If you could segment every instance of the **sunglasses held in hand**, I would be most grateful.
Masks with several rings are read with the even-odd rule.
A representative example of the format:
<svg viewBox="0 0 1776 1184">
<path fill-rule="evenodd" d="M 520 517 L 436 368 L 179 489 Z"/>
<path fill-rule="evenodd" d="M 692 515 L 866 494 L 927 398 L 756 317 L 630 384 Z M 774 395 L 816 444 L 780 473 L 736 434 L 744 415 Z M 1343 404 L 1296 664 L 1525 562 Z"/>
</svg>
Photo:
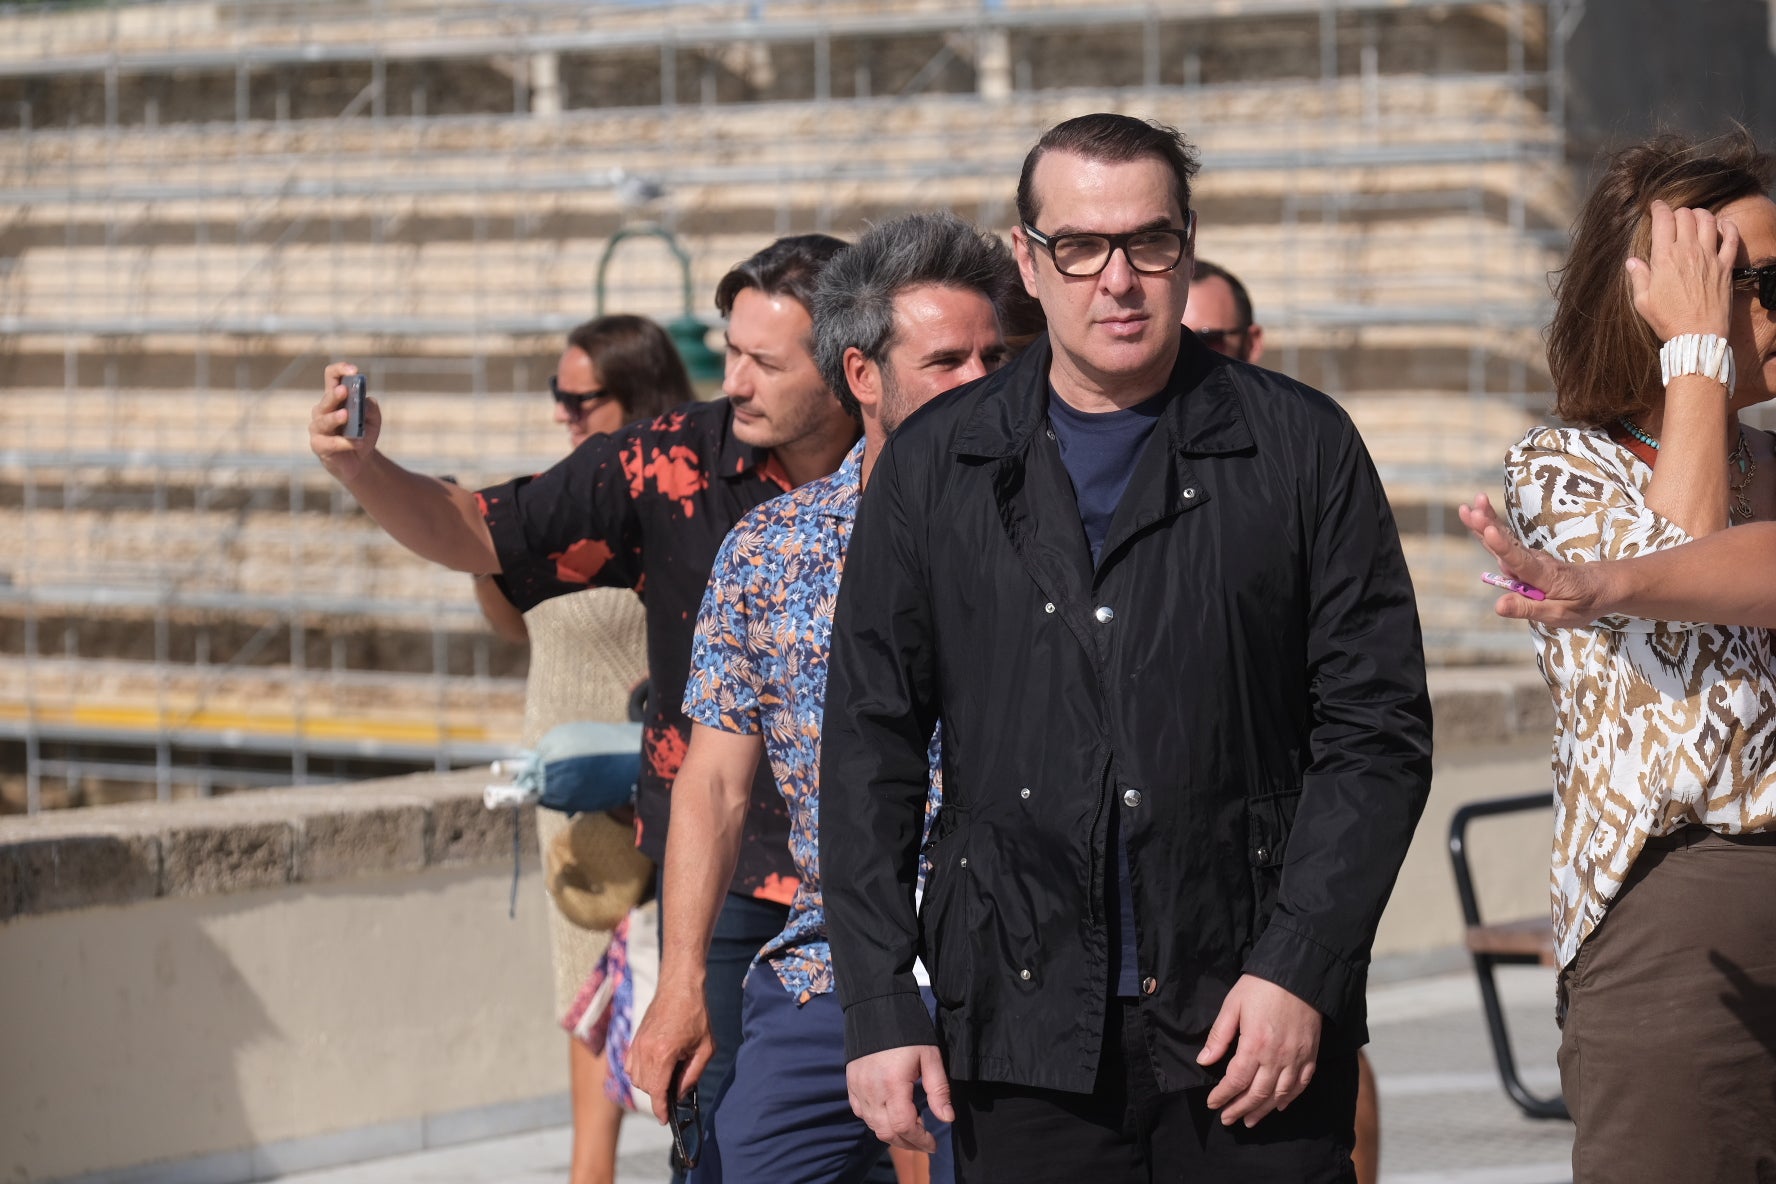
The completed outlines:
<svg viewBox="0 0 1776 1184">
<path fill-rule="evenodd" d="M 668 1119 L 673 1141 L 672 1161 L 675 1168 L 685 1170 L 694 1169 L 700 1160 L 702 1132 L 700 1108 L 696 1084 L 681 1092 L 681 1082 L 685 1066 L 682 1061 L 674 1070 L 668 1086 L 667 1097 Z"/>
</svg>

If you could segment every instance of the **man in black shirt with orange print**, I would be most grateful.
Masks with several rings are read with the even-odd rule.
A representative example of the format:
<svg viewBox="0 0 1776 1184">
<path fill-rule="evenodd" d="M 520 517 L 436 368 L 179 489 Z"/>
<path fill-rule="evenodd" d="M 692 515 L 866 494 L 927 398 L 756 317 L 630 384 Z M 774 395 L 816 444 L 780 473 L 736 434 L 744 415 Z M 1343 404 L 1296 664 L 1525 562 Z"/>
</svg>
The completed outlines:
<svg viewBox="0 0 1776 1184">
<path fill-rule="evenodd" d="M 672 783 L 688 741 L 689 724 L 681 709 L 696 614 L 717 549 L 730 528 L 748 509 L 835 469 L 858 437 L 858 426 L 828 388 L 812 358 L 811 297 L 820 269 L 845 244 L 827 235 L 803 235 L 779 240 L 730 271 L 717 286 L 716 306 L 728 320 L 724 399 L 680 407 L 657 419 L 588 440 L 550 470 L 473 493 L 403 468 L 379 450 L 381 411 L 371 401 L 363 439 L 344 438 L 344 377 L 357 372 L 349 362 L 330 365 L 311 422 L 311 446 L 324 465 L 392 537 L 423 557 L 459 571 L 495 574 L 504 593 L 520 610 L 591 585 L 635 588 L 645 602 L 651 692 L 637 807 L 638 846 L 658 863 L 664 858 Z M 779 930 L 796 885 L 784 805 L 765 766 L 754 781 L 737 871 L 717 927 L 705 991 L 722 1061 L 705 1070 L 705 1101 L 718 1092 L 739 1041 L 740 978 L 759 947 Z"/>
</svg>

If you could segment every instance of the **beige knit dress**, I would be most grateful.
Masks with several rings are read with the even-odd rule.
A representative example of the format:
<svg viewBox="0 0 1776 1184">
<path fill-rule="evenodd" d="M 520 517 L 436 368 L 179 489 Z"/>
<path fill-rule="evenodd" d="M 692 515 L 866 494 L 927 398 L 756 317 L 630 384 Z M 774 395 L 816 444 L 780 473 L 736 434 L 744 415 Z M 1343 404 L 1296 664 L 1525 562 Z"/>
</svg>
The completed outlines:
<svg viewBox="0 0 1776 1184">
<path fill-rule="evenodd" d="M 632 687 L 646 678 L 645 617 L 640 599 L 630 590 L 597 588 L 548 599 L 523 614 L 530 637 L 530 665 L 526 691 L 523 744 L 532 748 L 543 735 L 558 724 L 580 720 L 625 721 Z M 554 1014 L 558 1021 L 565 1015 L 609 943 L 610 933 L 584 930 L 565 919 L 547 895 L 554 981 Z M 539 844 L 545 851 L 556 834 L 567 826 L 566 817 L 555 810 L 537 810 Z"/>
</svg>

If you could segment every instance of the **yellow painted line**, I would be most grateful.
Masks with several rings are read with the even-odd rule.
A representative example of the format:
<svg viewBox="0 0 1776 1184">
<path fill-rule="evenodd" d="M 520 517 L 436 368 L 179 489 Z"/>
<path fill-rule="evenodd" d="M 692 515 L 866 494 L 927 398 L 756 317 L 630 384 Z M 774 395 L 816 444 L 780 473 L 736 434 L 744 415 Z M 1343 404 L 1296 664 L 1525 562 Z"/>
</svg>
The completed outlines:
<svg viewBox="0 0 1776 1184">
<path fill-rule="evenodd" d="M 488 741 L 491 733 L 484 725 L 414 723 L 368 718 L 345 720 L 324 717 L 301 720 L 284 713 L 250 713 L 207 710 L 164 714 L 153 709 L 112 706 L 36 707 L 12 702 L 0 704 L 0 719 L 31 720 L 40 724 L 134 730 L 148 734 L 187 729 L 244 733 L 266 736 L 302 735 L 315 738 L 341 740 L 376 740 L 423 743 Z"/>
</svg>

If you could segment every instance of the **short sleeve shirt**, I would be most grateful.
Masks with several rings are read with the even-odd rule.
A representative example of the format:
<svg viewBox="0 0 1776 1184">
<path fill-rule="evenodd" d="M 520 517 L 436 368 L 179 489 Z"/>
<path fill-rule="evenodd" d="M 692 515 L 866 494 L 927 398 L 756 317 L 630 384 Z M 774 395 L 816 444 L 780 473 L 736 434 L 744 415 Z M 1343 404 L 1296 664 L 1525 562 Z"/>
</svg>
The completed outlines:
<svg viewBox="0 0 1776 1184">
<path fill-rule="evenodd" d="M 748 513 L 726 539 L 716 560 L 698 619 L 684 710 L 693 721 L 731 733 L 763 736 L 768 763 L 790 815 L 788 848 L 798 880 L 786 928 L 759 953 L 799 1004 L 834 988 L 818 866 L 820 732 L 825 703 L 831 626 L 858 499 L 863 445 L 861 440 L 838 471 Z M 934 735 L 926 820 L 927 831 L 941 794 L 937 739 Z"/>
<path fill-rule="evenodd" d="M 735 438 L 727 399 L 677 408 L 655 420 L 589 439 L 547 472 L 484 489 L 477 496 L 501 564 L 500 586 L 521 611 L 553 597 L 595 586 L 633 587 L 645 604 L 651 690 L 637 803 L 638 847 L 657 862 L 664 861 L 671 787 L 688 744 L 690 725 L 681 708 L 697 609 L 722 539 L 745 512 L 790 488 L 774 457 Z M 787 812 L 766 770 L 761 769 L 753 789 L 732 891 L 787 903 L 795 890 L 795 873 L 786 851 Z"/>
</svg>

